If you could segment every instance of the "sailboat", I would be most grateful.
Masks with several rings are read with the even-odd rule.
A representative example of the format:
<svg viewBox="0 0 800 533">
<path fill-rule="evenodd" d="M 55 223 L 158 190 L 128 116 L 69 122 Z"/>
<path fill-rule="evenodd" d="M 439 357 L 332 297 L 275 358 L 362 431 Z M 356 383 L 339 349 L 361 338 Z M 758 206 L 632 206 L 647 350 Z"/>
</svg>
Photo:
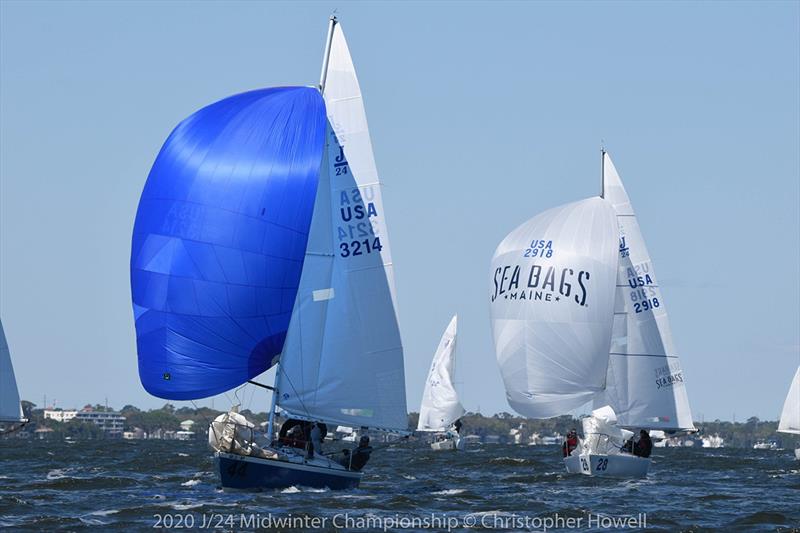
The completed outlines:
<svg viewBox="0 0 800 533">
<path fill-rule="evenodd" d="M 12 364 L 10 351 L 1 320 L 0 321 L 0 435 L 6 434 L 19 429 L 27 422 L 23 413 L 16 380 Z"/>
<path fill-rule="evenodd" d="M 460 437 L 460 427 L 454 427 L 465 412 L 454 386 L 457 325 L 457 314 L 451 320 L 442 336 L 433 358 L 423 394 L 420 410 L 417 431 L 438 433 L 435 441 L 431 445 L 432 450 L 464 450 L 465 441 Z"/>
<path fill-rule="evenodd" d="M 782 433 L 800 435 L 800 367 L 798 367 L 788 393 L 784 404 L 777 431 Z M 800 448 L 796 448 L 794 451 L 796 459 L 800 461 Z"/>
<path fill-rule="evenodd" d="M 373 156 L 361 92 L 345 38 L 337 19 L 331 16 L 319 86 L 263 89 L 230 97 L 202 109 L 182 122 L 168 138 L 152 169 L 140 202 L 133 237 L 131 275 L 141 382 L 152 395 L 172 399 L 203 398 L 238 387 L 272 367 L 276 367 L 268 423 L 269 446 L 256 445 L 252 426 L 235 409 L 211 425 L 209 439 L 215 447 L 215 462 L 223 488 L 260 490 L 298 485 L 336 489 L 357 487 L 363 474 L 346 461 L 317 449 L 314 454 L 273 441 L 276 409 L 290 419 L 387 432 L 407 433 L 403 350 L 397 320 L 393 268 L 380 183 Z"/>
<path fill-rule="evenodd" d="M 614 318 L 605 390 L 593 398 L 594 407 L 610 406 L 615 413 L 617 426 L 627 430 L 658 430 L 671 434 L 696 432 L 686 391 L 684 374 L 673 341 L 664 299 L 632 205 L 618 173 L 608 153 L 602 150 L 602 196 L 613 205 L 619 228 L 619 259 Z M 625 462 L 637 474 L 637 467 L 642 468 L 641 475 L 646 475 L 645 461 L 628 461 L 628 456 L 610 457 L 607 469 L 604 454 L 596 454 L 590 449 L 587 457 L 570 459 L 566 462 L 574 469 L 586 473 L 584 463 L 589 465 L 602 464 L 599 471 L 595 466 L 589 470 L 592 475 L 625 475 L 625 467 L 618 472 L 610 470 L 615 464 Z"/>
<path fill-rule="evenodd" d="M 627 429 L 694 430 L 684 386 L 684 377 L 673 347 L 663 300 L 630 201 L 607 152 L 602 151 L 602 196 L 545 211 L 513 231 L 502 241 L 493 258 L 490 289 L 495 346 L 510 405 L 523 415 L 541 419 L 565 414 L 591 401 L 594 405 L 593 416 L 583 420 L 584 439 L 579 448 L 564 459 L 567 472 L 610 477 L 643 477 L 649 469 L 650 459 L 619 451 L 625 442 L 634 435 Z"/>
</svg>

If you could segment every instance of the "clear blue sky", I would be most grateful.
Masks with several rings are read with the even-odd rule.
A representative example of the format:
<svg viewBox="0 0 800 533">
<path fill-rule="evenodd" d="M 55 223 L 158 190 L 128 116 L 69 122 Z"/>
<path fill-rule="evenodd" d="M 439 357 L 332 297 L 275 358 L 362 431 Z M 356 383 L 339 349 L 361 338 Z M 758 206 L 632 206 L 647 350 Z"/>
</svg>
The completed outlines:
<svg viewBox="0 0 800 533">
<path fill-rule="evenodd" d="M 171 128 L 196 109 L 231 94 L 264 86 L 317 83 L 328 15 L 337 8 L 354 57 L 365 98 L 378 168 L 386 185 L 385 202 L 396 267 L 410 409 L 417 410 L 427 366 L 451 314 L 459 312 L 459 385 L 466 408 L 487 413 L 508 410 L 492 346 L 488 312 L 488 269 L 494 248 L 509 230 L 544 209 L 599 193 L 601 138 L 612 155 L 631 196 L 660 279 L 685 373 L 695 419 L 777 418 L 800 355 L 800 28 L 799 2 L 356 3 L 4 2 L 0 3 L 0 307 L 23 397 L 41 405 L 44 393 L 64 407 L 100 402 L 156 407 L 164 401 L 149 396 L 138 382 L 129 285 L 130 237 L 136 205 L 151 164 Z M 266 409 L 266 394 L 247 391 L 246 404 Z"/>
</svg>

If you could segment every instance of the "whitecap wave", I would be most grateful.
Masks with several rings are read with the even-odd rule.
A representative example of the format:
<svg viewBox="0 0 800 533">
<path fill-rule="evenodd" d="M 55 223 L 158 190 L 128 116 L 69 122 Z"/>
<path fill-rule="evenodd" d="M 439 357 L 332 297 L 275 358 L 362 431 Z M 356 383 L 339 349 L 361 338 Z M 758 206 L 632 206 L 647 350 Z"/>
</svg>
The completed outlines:
<svg viewBox="0 0 800 533">
<path fill-rule="evenodd" d="M 69 469 L 54 469 L 49 471 L 46 477 L 49 480 L 56 480 L 68 477 L 66 474 Z"/>
</svg>

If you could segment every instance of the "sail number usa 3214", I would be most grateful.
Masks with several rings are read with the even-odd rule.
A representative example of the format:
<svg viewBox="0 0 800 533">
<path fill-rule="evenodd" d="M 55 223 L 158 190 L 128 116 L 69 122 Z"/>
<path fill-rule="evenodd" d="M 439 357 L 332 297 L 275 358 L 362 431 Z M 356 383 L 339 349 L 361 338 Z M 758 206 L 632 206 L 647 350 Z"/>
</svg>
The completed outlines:
<svg viewBox="0 0 800 533">
<path fill-rule="evenodd" d="M 362 190 L 356 187 L 349 190 L 342 190 L 339 196 L 339 222 L 337 226 L 337 235 L 339 243 L 339 255 L 344 258 L 359 256 L 381 251 L 383 247 L 377 230 L 379 218 L 378 210 L 374 200 L 374 192 L 371 187 L 367 187 Z"/>
</svg>

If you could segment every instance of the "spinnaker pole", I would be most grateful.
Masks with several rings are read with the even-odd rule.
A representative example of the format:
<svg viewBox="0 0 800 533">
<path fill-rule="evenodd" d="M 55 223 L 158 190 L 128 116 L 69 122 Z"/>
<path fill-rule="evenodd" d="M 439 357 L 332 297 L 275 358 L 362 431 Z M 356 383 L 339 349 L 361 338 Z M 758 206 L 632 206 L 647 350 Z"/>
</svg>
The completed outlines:
<svg viewBox="0 0 800 533">
<path fill-rule="evenodd" d="M 325 86 L 332 42 L 334 27 L 337 24 L 338 20 L 335 15 L 331 15 L 329 22 L 329 26 L 323 60 L 320 78 L 319 87 L 320 92 L 324 93 Z"/>
</svg>

